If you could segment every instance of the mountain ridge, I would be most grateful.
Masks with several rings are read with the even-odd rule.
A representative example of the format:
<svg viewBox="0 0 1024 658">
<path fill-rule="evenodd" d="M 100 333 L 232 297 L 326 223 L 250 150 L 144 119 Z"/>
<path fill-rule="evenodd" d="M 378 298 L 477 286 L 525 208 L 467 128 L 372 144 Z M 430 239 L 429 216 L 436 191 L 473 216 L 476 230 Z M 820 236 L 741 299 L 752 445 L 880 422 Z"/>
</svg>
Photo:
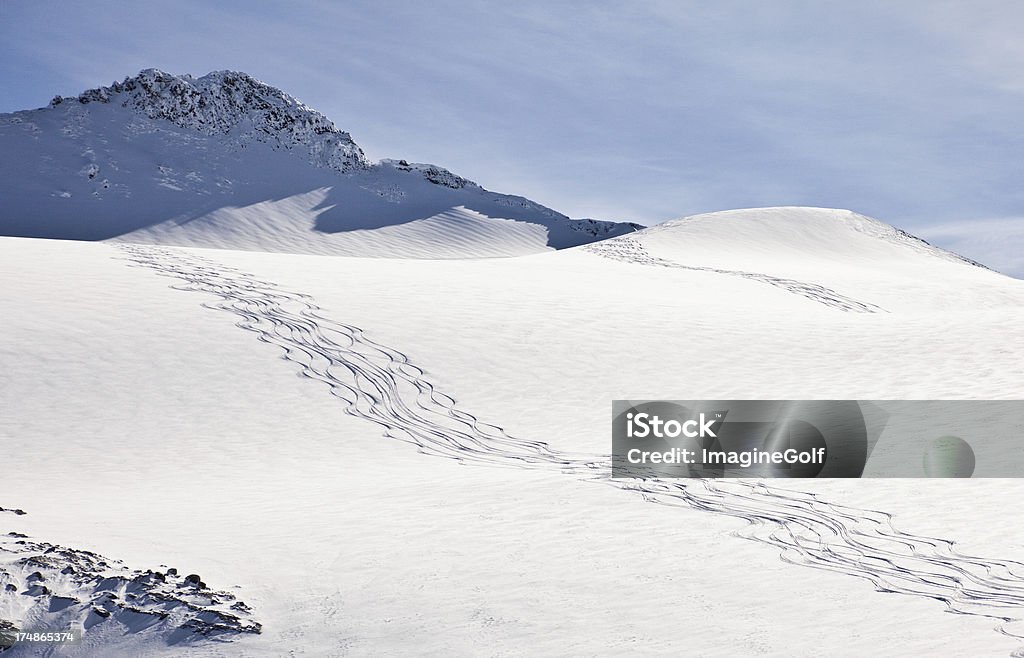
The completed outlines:
<svg viewBox="0 0 1024 658">
<path fill-rule="evenodd" d="M 8 202 L 0 211 L 0 234 L 25 237 L 159 241 L 169 244 L 360 256 L 461 257 L 513 255 L 569 247 L 638 230 L 639 224 L 573 219 L 525 197 L 494 192 L 438 165 L 388 158 L 372 164 L 352 137 L 324 115 L 284 92 L 240 71 L 217 71 L 197 78 L 147 68 L 135 76 L 73 96 L 56 96 L 47 107 L 0 115 L 0 144 L 11 157 L 0 160 L 0 188 Z M 280 203 L 292 199 L 315 199 L 316 203 Z M 270 206 L 271 215 L 258 214 Z"/>
</svg>

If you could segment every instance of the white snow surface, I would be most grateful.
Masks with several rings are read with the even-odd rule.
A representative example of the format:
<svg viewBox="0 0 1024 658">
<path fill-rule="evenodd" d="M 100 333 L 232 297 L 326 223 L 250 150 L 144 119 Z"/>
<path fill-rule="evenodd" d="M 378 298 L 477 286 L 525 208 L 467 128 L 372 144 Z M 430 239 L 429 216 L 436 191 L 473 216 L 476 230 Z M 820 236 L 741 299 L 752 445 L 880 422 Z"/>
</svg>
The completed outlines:
<svg viewBox="0 0 1024 658">
<path fill-rule="evenodd" d="M 523 197 L 492 192 L 437 165 L 388 160 L 372 165 L 352 138 L 324 116 L 285 93 L 240 72 L 222 71 L 195 78 L 149 69 L 123 81 L 69 98 L 56 97 L 49 107 L 0 115 L 0 235 L 90 240 L 115 239 L 175 245 L 318 254 L 433 258 L 512 256 L 574 246 L 636 230 L 635 224 L 573 219 Z"/>
<path fill-rule="evenodd" d="M 1 238 L 0 435 L 5 450 L 0 504 L 28 514 L 0 514 L 0 529 L 117 558 L 136 569 L 174 566 L 246 601 L 263 630 L 224 642 L 167 643 L 163 635 L 104 627 L 117 644 L 65 647 L 59 655 L 319 656 L 330 655 L 590 655 L 651 654 L 725 656 L 1008 655 L 1024 645 L 1022 623 L 978 616 L 993 611 L 1012 620 L 1024 617 L 1022 604 L 998 606 L 986 596 L 1009 560 L 1024 561 L 1024 539 L 1012 530 L 1020 480 L 934 481 L 884 480 L 730 483 L 718 494 L 697 482 L 643 496 L 608 483 L 601 459 L 608 451 L 611 399 L 850 398 L 1019 398 L 1024 383 L 1024 283 L 978 267 L 848 211 L 780 207 L 691 217 L 587 247 L 496 260 L 402 260 Z M 889 512 L 919 554 L 892 547 L 874 510 Z M 962 553 L 985 557 L 975 565 L 944 553 L 923 537 L 952 538 Z M 866 540 L 858 551 L 827 530 L 834 522 Z M 1024 602 L 1020 571 L 1002 582 L 1008 600 Z M 954 594 L 965 573 L 973 573 L 976 602 Z M 44 650 L 21 644 L 10 655 L 42 655 Z M 805 515 L 806 531 L 786 519 L 794 509 Z M 902 575 L 884 572 L 882 558 L 894 560 Z M 954 615 L 931 595 L 953 598 Z M 808 492 L 834 504 L 809 503 Z"/>
</svg>

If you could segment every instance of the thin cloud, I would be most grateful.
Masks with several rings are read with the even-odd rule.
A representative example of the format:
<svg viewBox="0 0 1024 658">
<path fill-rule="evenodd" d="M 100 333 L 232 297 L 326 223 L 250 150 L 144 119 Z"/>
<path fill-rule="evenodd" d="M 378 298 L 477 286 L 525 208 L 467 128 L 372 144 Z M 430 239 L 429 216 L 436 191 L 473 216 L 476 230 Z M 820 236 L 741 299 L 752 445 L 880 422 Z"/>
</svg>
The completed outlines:
<svg viewBox="0 0 1024 658">
<path fill-rule="evenodd" d="M 1010 218 L 964 220 L 923 226 L 917 230 L 919 236 L 937 245 L 977 260 L 993 269 L 1018 278 L 1024 278 L 1024 217 L 1009 217 Z"/>
</svg>

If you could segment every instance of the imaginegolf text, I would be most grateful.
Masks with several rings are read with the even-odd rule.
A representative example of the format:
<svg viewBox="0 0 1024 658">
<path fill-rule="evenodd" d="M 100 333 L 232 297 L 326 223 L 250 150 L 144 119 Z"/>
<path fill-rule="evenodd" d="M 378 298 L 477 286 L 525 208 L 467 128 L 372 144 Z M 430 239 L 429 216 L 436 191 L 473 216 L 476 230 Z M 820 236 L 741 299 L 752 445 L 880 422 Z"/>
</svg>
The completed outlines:
<svg viewBox="0 0 1024 658">
<path fill-rule="evenodd" d="M 701 449 L 701 460 L 696 459 L 698 451 L 682 448 L 676 448 L 666 451 L 646 451 L 634 448 L 627 452 L 627 461 L 631 464 L 692 464 L 713 465 L 731 465 L 746 468 L 756 464 L 823 464 L 826 458 L 826 449 L 824 447 L 806 451 L 802 451 L 792 448 L 782 451 L 765 451 L 761 450 L 739 451 L 721 451 Z"/>
</svg>

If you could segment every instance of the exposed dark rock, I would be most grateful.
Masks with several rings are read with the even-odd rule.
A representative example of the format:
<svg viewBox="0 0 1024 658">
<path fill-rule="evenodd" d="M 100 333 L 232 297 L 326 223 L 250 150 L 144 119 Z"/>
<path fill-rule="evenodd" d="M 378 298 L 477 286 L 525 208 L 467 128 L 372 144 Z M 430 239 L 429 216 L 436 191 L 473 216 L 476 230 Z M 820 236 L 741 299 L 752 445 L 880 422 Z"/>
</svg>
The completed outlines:
<svg viewBox="0 0 1024 658">
<path fill-rule="evenodd" d="M 0 609 L 25 610 L 24 602 L 4 608 L 5 597 L 29 596 L 36 600 L 29 606 L 35 624 L 45 621 L 59 628 L 80 623 L 87 633 L 96 626 L 112 619 L 117 620 L 131 632 L 164 633 L 169 644 L 216 636 L 223 640 L 237 633 L 259 633 L 262 625 L 251 619 L 251 608 L 227 592 L 210 590 L 197 573 L 179 578 L 177 569 L 131 571 L 122 564 L 93 553 L 40 542 L 0 537 Z M 10 622 L 15 631 L 20 620 L 15 619 Z M 0 636 L 4 627 L 0 621 Z"/>
</svg>

